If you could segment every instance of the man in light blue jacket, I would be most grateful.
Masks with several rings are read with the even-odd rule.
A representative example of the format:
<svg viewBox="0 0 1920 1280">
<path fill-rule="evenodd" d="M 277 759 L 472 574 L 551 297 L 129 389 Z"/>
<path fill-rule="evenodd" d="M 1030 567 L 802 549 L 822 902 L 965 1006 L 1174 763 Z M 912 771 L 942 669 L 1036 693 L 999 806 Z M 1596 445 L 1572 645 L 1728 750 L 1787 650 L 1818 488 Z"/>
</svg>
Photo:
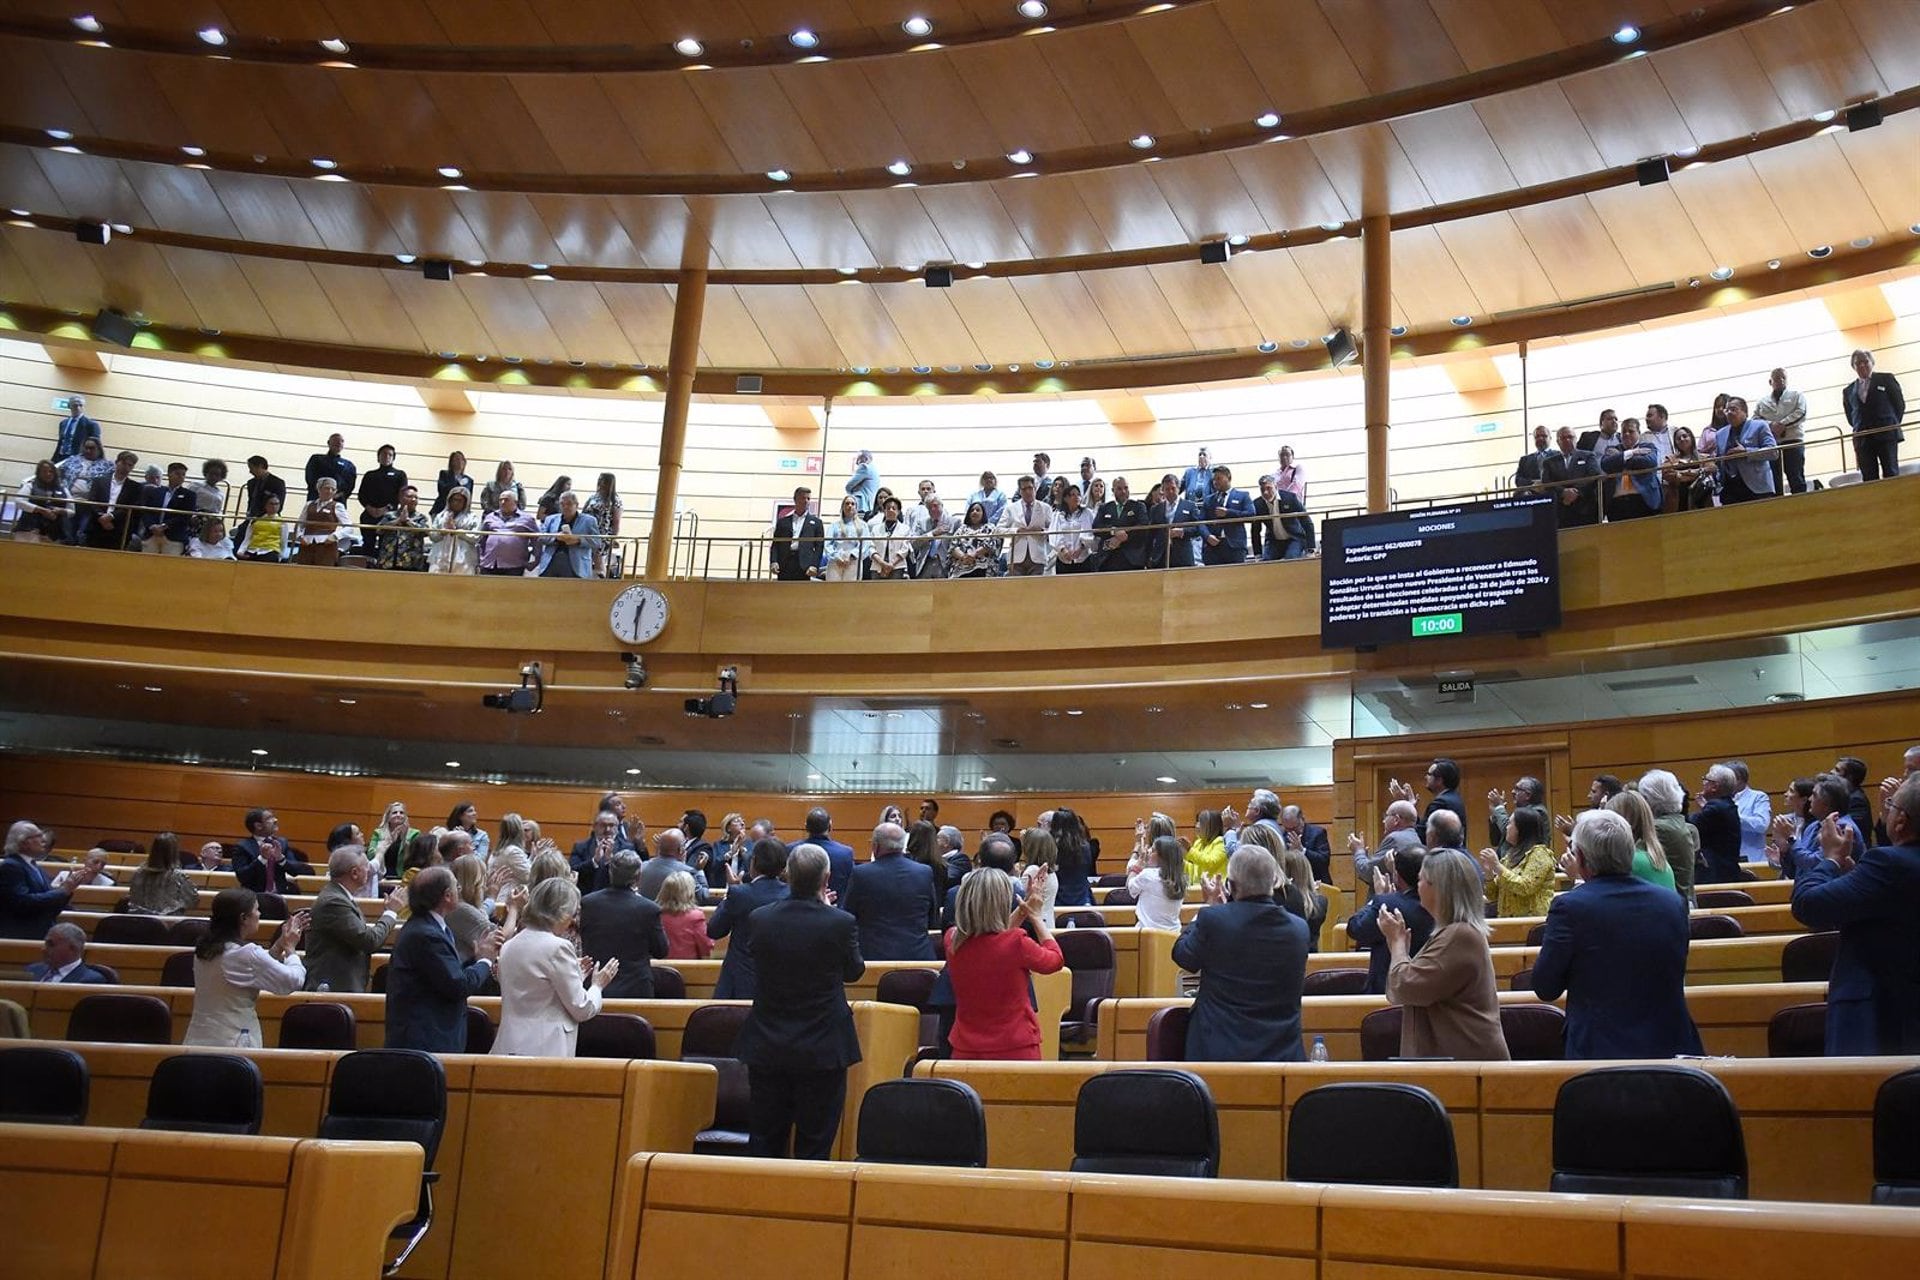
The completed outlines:
<svg viewBox="0 0 1920 1280">
<path fill-rule="evenodd" d="M 875 499 L 880 485 L 880 477 L 873 463 L 873 456 L 870 450 L 861 449 L 854 456 L 854 465 L 844 491 L 855 498 L 860 516 L 865 519 L 873 512 Z"/>
<path fill-rule="evenodd" d="M 545 520 L 540 527 L 543 537 L 540 541 L 538 565 L 535 576 L 563 578 L 592 578 L 592 553 L 601 542 L 597 521 L 592 515 L 580 512 L 577 495 L 570 490 L 561 495 L 559 511 Z"/>
</svg>

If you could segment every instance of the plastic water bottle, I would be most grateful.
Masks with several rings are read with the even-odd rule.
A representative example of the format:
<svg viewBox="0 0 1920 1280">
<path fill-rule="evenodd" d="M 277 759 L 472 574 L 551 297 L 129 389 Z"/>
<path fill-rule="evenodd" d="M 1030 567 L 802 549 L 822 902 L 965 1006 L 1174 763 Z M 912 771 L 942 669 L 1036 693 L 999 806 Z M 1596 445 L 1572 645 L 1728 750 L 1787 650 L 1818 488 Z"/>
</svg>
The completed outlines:
<svg viewBox="0 0 1920 1280">
<path fill-rule="evenodd" d="M 250 1051 L 255 1048 L 253 1035 L 250 1029 L 243 1028 L 239 1034 L 236 1047 L 244 1051 Z"/>
<path fill-rule="evenodd" d="M 330 983 L 323 981 L 316 988 L 317 993 L 327 993 L 331 991 Z"/>
<path fill-rule="evenodd" d="M 1309 1061 L 1316 1063 L 1327 1063 L 1330 1059 L 1324 1036 L 1316 1035 L 1309 1052 Z"/>
</svg>

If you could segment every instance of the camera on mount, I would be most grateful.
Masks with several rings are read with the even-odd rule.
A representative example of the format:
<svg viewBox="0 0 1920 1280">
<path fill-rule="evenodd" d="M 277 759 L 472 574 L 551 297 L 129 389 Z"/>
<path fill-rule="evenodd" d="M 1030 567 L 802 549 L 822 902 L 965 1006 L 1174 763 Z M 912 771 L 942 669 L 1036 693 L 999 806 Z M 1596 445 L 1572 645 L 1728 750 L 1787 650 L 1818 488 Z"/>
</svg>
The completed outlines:
<svg viewBox="0 0 1920 1280">
<path fill-rule="evenodd" d="M 538 661 L 523 664 L 520 669 L 521 687 L 499 693 L 490 693 L 482 695 L 482 705 L 488 708 L 502 710 L 512 714 L 537 714 L 542 710 L 544 701 L 544 682 Z"/>
<path fill-rule="evenodd" d="M 620 655 L 622 662 L 626 664 L 625 687 L 629 690 L 640 690 L 646 686 L 647 676 L 643 660 L 640 656 L 630 652 L 624 652 Z"/>
<path fill-rule="evenodd" d="M 684 707 L 686 716 L 717 719 L 731 716 L 736 709 L 738 690 L 737 667 L 727 666 L 720 669 L 718 690 L 714 695 L 704 698 L 690 698 L 685 701 Z"/>
</svg>

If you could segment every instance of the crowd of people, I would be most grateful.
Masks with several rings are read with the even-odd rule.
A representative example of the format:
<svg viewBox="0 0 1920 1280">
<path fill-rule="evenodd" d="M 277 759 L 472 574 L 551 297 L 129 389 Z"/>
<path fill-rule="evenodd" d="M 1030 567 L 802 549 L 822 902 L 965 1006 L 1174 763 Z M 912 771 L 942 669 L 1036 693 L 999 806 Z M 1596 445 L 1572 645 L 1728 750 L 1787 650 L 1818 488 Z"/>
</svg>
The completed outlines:
<svg viewBox="0 0 1920 1280">
<path fill-rule="evenodd" d="M 1689 426 L 1671 426 L 1666 406 L 1650 402 L 1643 418 L 1620 419 L 1614 408 L 1602 409 L 1596 427 L 1579 434 L 1562 425 L 1550 440 L 1546 426 L 1533 427 L 1533 450 L 1520 458 L 1513 478 L 1516 491 L 1552 494 L 1560 527 L 1574 527 L 1808 492 L 1805 453 L 1806 396 L 1790 386 L 1784 367 L 1770 372 L 1768 393 L 1753 402 L 1726 392 L 1716 395 L 1708 421 L 1697 434 Z M 1859 478 L 1864 482 L 1898 475 L 1905 399 L 1896 376 L 1876 370 L 1872 352 L 1860 348 L 1849 359 L 1855 376 L 1842 390 L 1842 409 L 1851 434 Z"/>
</svg>

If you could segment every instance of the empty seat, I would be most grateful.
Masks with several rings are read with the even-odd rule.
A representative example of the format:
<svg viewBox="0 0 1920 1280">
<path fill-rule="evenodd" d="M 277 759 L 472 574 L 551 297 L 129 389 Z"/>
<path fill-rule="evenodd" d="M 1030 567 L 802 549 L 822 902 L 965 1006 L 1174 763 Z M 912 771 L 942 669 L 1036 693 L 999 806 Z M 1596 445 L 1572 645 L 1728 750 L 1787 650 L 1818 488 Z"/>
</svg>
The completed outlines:
<svg viewBox="0 0 1920 1280">
<path fill-rule="evenodd" d="M 70 1050 L 45 1046 L 25 1045 L 0 1049 L 0 1123 L 24 1123 L 76 1125 L 85 1124 L 89 1100 L 90 1076 L 85 1060 Z"/>
<path fill-rule="evenodd" d="M 1362 1019 L 1359 1032 L 1362 1060 L 1367 1061 L 1383 1061 L 1399 1056 L 1404 1012 L 1400 1006 L 1389 1006 L 1369 1013 Z"/>
<path fill-rule="evenodd" d="M 862 1100 L 857 1124 L 856 1159 L 876 1163 L 982 1168 L 987 1167 L 987 1134 L 984 1107 L 976 1091 L 960 1081 L 941 1079 L 902 1079 L 881 1082 L 868 1090 Z"/>
<path fill-rule="evenodd" d="M 1090 910 L 1072 910 L 1058 913 L 1055 927 L 1059 930 L 1090 929 L 1101 929 L 1107 926 L 1106 918 L 1098 912 Z"/>
<path fill-rule="evenodd" d="M 690 1015 L 683 1030 L 681 1056 L 683 1060 L 689 1057 L 708 1058 L 733 1058 L 734 1043 L 751 1008 L 743 1005 L 701 1005 Z"/>
<path fill-rule="evenodd" d="M 1058 933 L 1056 937 L 1071 975 L 1071 991 L 1067 1009 L 1063 1012 L 1060 1036 L 1063 1055 L 1071 1048 L 1091 1049 L 1097 1035 L 1097 1007 L 1100 1001 L 1114 997 L 1116 954 L 1111 936 L 1103 929 Z"/>
<path fill-rule="evenodd" d="M 1827 1007 L 1823 1001 L 1782 1007 L 1770 1017 L 1768 1027 L 1768 1056 L 1773 1058 L 1822 1057 L 1825 1053 Z"/>
<path fill-rule="evenodd" d="M 1699 1199 L 1744 1199 L 1747 1195 L 1747 1161 L 1738 1111 L 1724 1085 L 1711 1074 L 1694 1067 L 1661 1064 L 1600 1068 L 1565 1080 L 1557 1094 L 1553 1121 L 1551 1190 L 1558 1192 L 1678 1196 Z"/>
<path fill-rule="evenodd" d="M 750 1119 L 750 1090 L 748 1069 L 745 1064 L 730 1056 L 717 1057 L 689 1056 L 683 1052 L 681 1062 L 703 1062 L 716 1068 L 718 1078 L 714 1116 L 709 1125 L 694 1135 L 693 1154 L 743 1156 L 748 1154 Z"/>
<path fill-rule="evenodd" d="M 181 950 L 168 955 L 163 963 L 159 986 L 190 989 L 195 986 L 194 971 L 194 953 L 190 950 Z"/>
<path fill-rule="evenodd" d="M 280 1032 L 279 1047 L 283 1049 L 324 1050 L 352 1050 L 357 1047 L 356 1020 L 351 1008 L 345 1004 L 329 1001 L 303 1001 L 289 1005 L 283 1015 Z"/>
<path fill-rule="evenodd" d="M 119 985 L 121 981 L 118 970 L 112 966 L 90 960 L 89 965 L 103 976 L 106 984 Z"/>
<path fill-rule="evenodd" d="M 680 970 L 671 966 L 655 964 L 650 967 L 654 990 L 654 998 L 666 1000 L 682 1000 L 687 998 L 684 978 Z"/>
<path fill-rule="evenodd" d="M 497 1029 L 490 1017 L 482 1008 L 469 1004 L 466 1009 L 466 1052 L 472 1054 L 485 1054 L 491 1051 Z"/>
<path fill-rule="evenodd" d="M 165 1045 L 171 1043 L 173 1018 L 167 1003 L 156 996 L 133 994 L 91 994 L 77 1001 L 71 1013 L 65 1038 L 70 1040 L 134 1044 Z"/>
<path fill-rule="evenodd" d="M 1159 1010 L 1150 1016 L 1146 1029 L 1146 1045 L 1145 1056 L 1147 1061 L 1186 1061 L 1185 1043 L 1191 1018 L 1191 1005 L 1172 1005 Z"/>
<path fill-rule="evenodd" d="M 1509 989 L 1516 991 L 1531 991 L 1533 987 L 1533 969 L 1529 967 L 1516 971 L 1509 980 Z"/>
<path fill-rule="evenodd" d="M 1315 970 L 1306 974 L 1303 989 L 1303 996 L 1340 996 L 1365 994 L 1369 971 L 1364 968 Z"/>
<path fill-rule="evenodd" d="M 930 1056 L 939 1057 L 941 1012 L 932 1006 L 932 997 L 940 975 L 938 971 L 927 969 L 902 969 L 882 973 L 877 985 L 876 997 L 879 1002 L 909 1006 L 919 1011 L 922 1017 L 916 1046 L 921 1050 L 935 1050 Z"/>
<path fill-rule="evenodd" d="M 289 918 L 289 910 L 284 898 L 280 894 L 271 892 L 261 892 L 256 895 L 258 907 L 262 920 L 275 921 L 283 921 Z M 276 939 L 278 935 L 277 929 L 275 935 Z"/>
<path fill-rule="evenodd" d="M 169 923 L 169 931 L 167 945 L 174 946 L 193 947 L 205 938 L 210 927 L 210 921 L 203 917 L 183 917 L 172 919 Z"/>
<path fill-rule="evenodd" d="M 1882 1205 L 1920 1207 L 1920 1067 L 1900 1073 L 1883 1082 L 1876 1094 L 1873 1125 L 1874 1185 L 1872 1203 Z"/>
<path fill-rule="evenodd" d="M 1077 1095 L 1075 1114 L 1073 1172 L 1212 1178 L 1217 1176 L 1220 1144 L 1216 1107 L 1206 1083 L 1196 1074 L 1170 1067 L 1106 1072 L 1086 1079 Z"/>
<path fill-rule="evenodd" d="M 1702 940 L 1736 938 L 1744 936 L 1744 930 L 1736 918 L 1723 915 L 1689 916 L 1689 937 L 1693 940 Z"/>
<path fill-rule="evenodd" d="M 172 941 L 169 921 L 159 916 L 134 914 L 112 914 L 101 918 L 96 925 L 91 940 L 100 944 L 153 946 L 170 945 Z"/>
<path fill-rule="evenodd" d="M 626 1059 L 652 1060 L 657 1056 L 655 1034 L 651 1024 L 641 1015 L 604 1011 L 578 1025 L 575 1054 L 579 1058 Z"/>
<path fill-rule="evenodd" d="M 1437 1188 L 1458 1187 L 1458 1169 L 1453 1130 L 1444 1106 L 1429 1090 L 1402 1083 L 1337 1083 L 1314 1088 L 1298 1099 L 1288 1121 L 1286 1178 L 1290 1181 Z"/>
<path fill-rule="evenodd" d="M 1557 1061 L 1565 1058 L 1565 1014 L 1553 1004 L 1503 1004 L 1500 1008 L 1501 1029 L 1512 1061 Z"/>
<path fill-rule="evenodd" d="M 1101 899 L 1101 904 L 1106 906 L 1135 905 L 1136 899 L 1132 893 L 1124 886 L 1106 891 Z"/>
<path fill-rule="evenodd" d="M 322 1139 L 369 1141 L 412 1141 L 424 1151 L 422 1186 L 415 1216 L 392 1229 L 388 1239 L 399 1242 L 398 1256 L 385 1267 L 384 1275 L 391 1275 L 404 1263 L 433 1224 L 431 1187 L 439 1176 L 432 1168 L 445 1126 L 447 1093 L 444 1067 L 434 1055 L 414 1050 L 384 1049 L 351 1052 L 336 1062 L 317 1136 Z"/>
<path fill-rule="evenodd" d="M 1543 922 L 1531 927 L 1526 934 L 1525 945 L 1529 947 L 1540 947 L 1544 941 L 1547 925 Z"/>
<path fill-rule="evenodd" d="M 1722 890 L 1700 892 L 1696 895 L 1695 906 L 1700 909 L 1721 910 L 1732 908 L 1754 906 L 1755 902 L 1751 894 L 1742 890 Z"/>
<path fill-rule="evenodd" d="M 228 1054 L 189 1053 L 163 1059 L 156 1067 L 150 1082 L 146 1112 L 141 1129 L 213 1134 L 254 1135 L 260 1131 L 264 1106 L 264 1086 L 259 1068 L 250 1058 Z"/>
<path fill-rule="evenodd" d="M 1829 982 L 1841 935 L 1835 931 L 1807 934 L 1791 938 L 1783 948 L 1781 960 L 1782 981 L 1789 983 L 1814 982 Z"/>
</svg>

